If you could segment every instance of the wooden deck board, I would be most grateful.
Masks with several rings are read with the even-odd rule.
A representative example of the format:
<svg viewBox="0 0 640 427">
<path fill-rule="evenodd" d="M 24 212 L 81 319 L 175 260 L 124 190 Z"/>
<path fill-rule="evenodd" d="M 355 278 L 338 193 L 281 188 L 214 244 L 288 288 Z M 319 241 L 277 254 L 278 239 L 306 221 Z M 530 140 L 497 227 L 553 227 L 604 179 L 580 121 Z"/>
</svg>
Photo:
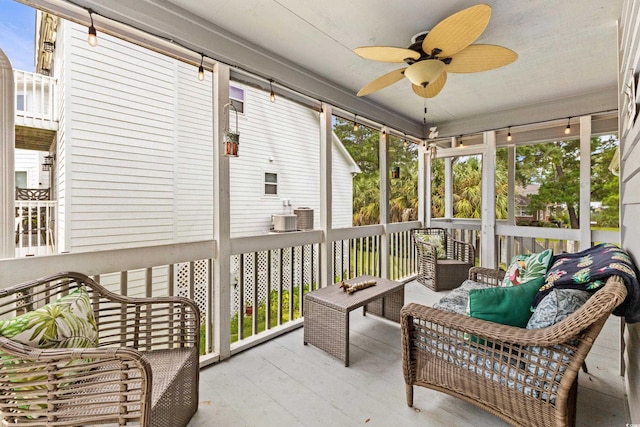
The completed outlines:
<svg viewBox="0 0 640 427">
<path fill-rule="evenodd" d="M 359 309 L 350 313 L 350 366 L 345 368 L 341 361 L 310 345 L 303 345 L 303 330 L 299 329 L 201 370 L 200 406 L 196 415 L 189 424 L 190 427 L 218 426 L 351 426 L 355 425 L 378 426 L 506 426 L 501 420 L 470 404 L 442 393 L 418 387 L 414 391 L 414 408 L 407 407 L 401 365 L 400 330 L 398 323 L 366 315 Z M 587 359 L 590 374 L 580 373 L 578 401 L 578 425 L 584 427 L 623 425 L 628 421 L 623 384 L 618 365 L 618 344 L 619 318 L 612 318 L 606 325 Z M 406 286 L 405 301 L 432 305 L 447 292 L 433 292 L 413 281 Z"/>
</svg>

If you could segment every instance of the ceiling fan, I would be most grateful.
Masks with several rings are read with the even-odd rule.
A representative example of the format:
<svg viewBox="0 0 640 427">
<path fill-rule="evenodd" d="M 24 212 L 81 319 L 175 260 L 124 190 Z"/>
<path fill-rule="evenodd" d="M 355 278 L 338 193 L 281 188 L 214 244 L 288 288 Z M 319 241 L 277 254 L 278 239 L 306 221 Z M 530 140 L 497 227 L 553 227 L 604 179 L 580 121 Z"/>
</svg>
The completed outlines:
<svg viewBox="0 0 640 427">
<path fill-rule="evenodd" d="M 439 23 L 431 30 L 416 34 L 412 39 L 412 44 L 407 48 L 383 46 L 371 46 L 354 48 L 354 52 L 365 59 L 395 63 L 405 63 L 409 66 L 388 73 L 370 82 L 357 93 L 358 96 L 365 96 L 398 82 L 404 77 L 410 80 L 413 90 L 417 95 L 427 98 L 435 97 L 443 88 L 447 79 L 447 73 L 471 73 L 485 71 L 508 65 L 517 59 L 517 53 L 505 47 L 487 44 L 472 44 L 482 33 L 488 24 L 491 14 L 491 6 L 484 4 L 480 4 L 462 10 L 450 16 Z"/>
</svg>

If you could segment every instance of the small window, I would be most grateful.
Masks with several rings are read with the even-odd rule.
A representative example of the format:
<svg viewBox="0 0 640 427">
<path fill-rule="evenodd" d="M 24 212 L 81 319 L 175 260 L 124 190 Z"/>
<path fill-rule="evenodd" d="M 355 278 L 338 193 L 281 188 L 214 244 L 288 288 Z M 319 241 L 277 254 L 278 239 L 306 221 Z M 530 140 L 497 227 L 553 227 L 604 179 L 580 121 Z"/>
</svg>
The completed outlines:
<svg viewBox="0 0 640 427">
<path fill-rule="evenodd" d="M 27 172 L 25 171 L 15 171 L 15 186 L 18 188 L 28 188 L 28 184 L 27 186 L 28 181 Z"/>
<path fill-rule="evenodd" d="M 276 195 L 278 194 L 277 187 L 277 174 L 275 173 L 271 173 L 267 172 L 266 174 L 265 172 L 264 187 L 264 194 L 267 195 Z"/>
<path fill-rule="evenodd" d="M 237 111 L 238 115 L 244 113 L 245 93 L 243 89 L 230 85 L 229 90 L 229 95 L 230 101 Z"/>
<path fill-rule="evenodd" d="M 16 110 L 19 111 L 25 111 L 25 99 L 24 95 L 17 95 L 16 102 Z"/>
</svg>

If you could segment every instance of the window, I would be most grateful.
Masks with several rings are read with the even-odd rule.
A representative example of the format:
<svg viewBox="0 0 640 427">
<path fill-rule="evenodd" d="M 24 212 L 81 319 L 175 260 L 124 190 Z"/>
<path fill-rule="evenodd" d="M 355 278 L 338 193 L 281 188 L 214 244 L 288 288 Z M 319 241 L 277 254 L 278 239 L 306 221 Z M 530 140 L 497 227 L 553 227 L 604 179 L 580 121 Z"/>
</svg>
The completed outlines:
<svg viewBox="0 0 640 427">
<path fill-rule="evenodd" d="M 267 172 L 265 173 L 264 184 L 264 195 L 276 195 L 278 194 L 277 187 L 277 174 L 275 173 L 271 173 Z"/>
<path fill-rule="evenodd" d="M 17 95 L 16 102 L 16 110 L 19 111 L 25 111 L 25 96 L 23 95 Z"/>
<path fill-rule="evenodd" d="M 243 89 L 230 85 L 229 90 L 229 95 L 230 101 L 237 111 L 238 115 L 244 113 L 244 106 L 245 98 L 244 100 L 245 93 Z"/>
<path fill-rule="evenodd" d="M 15 171 L 15 187 L 22 188 L 28 188 L 27 181 L 28 183 L 27 176 L 27 171 Z"/>
</svg>

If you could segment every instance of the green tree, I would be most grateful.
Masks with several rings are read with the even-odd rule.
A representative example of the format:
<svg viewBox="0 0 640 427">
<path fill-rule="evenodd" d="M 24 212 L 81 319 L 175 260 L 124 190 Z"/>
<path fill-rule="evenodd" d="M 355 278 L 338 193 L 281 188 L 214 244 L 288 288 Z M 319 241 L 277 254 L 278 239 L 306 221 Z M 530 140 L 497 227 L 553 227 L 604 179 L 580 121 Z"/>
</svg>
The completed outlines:
<svg viewBox="0 0 640 427">
<path fill-rule="evenodd" d="M 353 181 L 353 224 L 357 226 L 380 223 L 379 131 L 360 124 L 359 130 L 354 130 L 352 121 L 336 117 L 334 123 L 334 131 L 361 170 L 355 177 Z M 417 191 L 417 157 L 420 149 L 414 144 L 408 144 L 401 138 L 390 135 L 388 153 L 390 167 L 396 166 L 400 168 L 400 178 L 390 180 L 390 192 L 389 221 L 394 222 L 407 221 L 417 219 L 418 196 Z"/>
<path fill-rule="evenodd" d="M 482 198 L 481 190 L 482 176 L 482 164 L 480 156 L 455 158 L 453 166 L 453 206 L 455 218 L 480 218 Z M 444 217 L 444 160 L 438 159 L 432 163 L 432 217 Z M 496 188 L 496 218 L 501 219 L 507 218 L 507 169 L 506 162 L 497 161 L 496 166 L 495 182 Z"/>
<path fill-rule="evenodd" d="M 580 140 L 569 140 L 541 144 L 517 146 L 516 151 L 517 164 L 516 171 L 516 180 L 520 185 L 539 184 L 538 194 L 530 197 L 530 207 L 531 211 L 544 210 L 548 205 L 565 206 L 571 228 L 579 229 L 579 212 L 580 160 Z M 591 141 L 592 165 L 592 178 L 591 185 L 592 199 L 602 201 L 604 205 L 608 206 L 607 213 L 610 217 L 618 218 L 618 179 L 607 169 L 617 146 L 617 138 L 613 137 L 608 138 L 592 137 Z"/>
</svg>

